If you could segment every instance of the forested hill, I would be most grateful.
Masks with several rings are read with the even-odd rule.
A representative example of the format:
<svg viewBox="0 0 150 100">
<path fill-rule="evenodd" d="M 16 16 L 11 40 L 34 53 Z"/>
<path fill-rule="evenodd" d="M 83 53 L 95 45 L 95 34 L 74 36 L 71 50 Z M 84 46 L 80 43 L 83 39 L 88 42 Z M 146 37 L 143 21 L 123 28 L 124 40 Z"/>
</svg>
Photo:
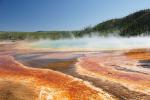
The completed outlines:
<svg viewBox="0 0 150 100">
<path fill-rule="evenodd" d="M 150 9 L 145 9 L 147 10 L 141 10 L 139 11 L 124 17 L 119 19 L 112 19 L 101 23 L 93 27 L 92 30 L 93 31 L 101 32 L 102 34 L 113 33 L 117 32 L 122 36 L 132 36 L 141 35 L 141 34 L 145 35 L 149 34 L 150 36 Z"/>
</svg>

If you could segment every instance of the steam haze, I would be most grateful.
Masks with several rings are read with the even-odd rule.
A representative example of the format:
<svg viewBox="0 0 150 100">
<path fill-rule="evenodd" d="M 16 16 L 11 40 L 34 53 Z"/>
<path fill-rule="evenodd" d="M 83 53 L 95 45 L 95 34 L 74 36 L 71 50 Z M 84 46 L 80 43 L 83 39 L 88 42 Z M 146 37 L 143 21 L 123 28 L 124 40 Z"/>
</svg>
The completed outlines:
<svg viewBox="0 0 150 100">
<path fill-rule="evenodd" d="M 128 49 L 145 48 L 150 48 L 150 38 L 149 36 L 145 36 L 129 37 L 130 38 L 126 37 L 118 37 L 114 36 L 104 37 L 100 36 L 102 37 L 96 37 L 92 36 L 94 37 L 88 37 L 78 38 L 68 39 L 52 40 L 41 40 L 31 43 L 31 46 L 35 48 L 46 48 L 63 49 L 61 48 L 65 49 L 69 48 L 73 49 L 90 50 L 88 49 L 97 50 L 113 50 Z"/>
</svg>

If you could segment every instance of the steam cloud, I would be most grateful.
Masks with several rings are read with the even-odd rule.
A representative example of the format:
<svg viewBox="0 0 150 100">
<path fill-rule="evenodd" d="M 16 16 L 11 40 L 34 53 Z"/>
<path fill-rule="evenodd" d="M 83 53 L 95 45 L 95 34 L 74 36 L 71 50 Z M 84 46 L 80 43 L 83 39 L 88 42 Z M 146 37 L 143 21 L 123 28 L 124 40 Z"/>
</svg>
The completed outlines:
<svg viewBox="0 0 150 100">
<path fill-rule="evenodd" d="M 97 37 L 91 36 L 93 37 L 74 38 L 72 39 L 68 39 L 52 40 L 40 40 L 32 43 L 32 47 L 45 48 L 53 48 L 57 49 L 66 48 L 78 49 L 76 48 L 85 49 L 91 49 L 95 50 L 93 49 L 106 50 L 111 50 L 126 49 L 143 48 L 150 48 L 150 37 L 148 36 L 129 37 L 110 36 L 108 37 L 99 37 L 95 36 Z"/>
</svg>

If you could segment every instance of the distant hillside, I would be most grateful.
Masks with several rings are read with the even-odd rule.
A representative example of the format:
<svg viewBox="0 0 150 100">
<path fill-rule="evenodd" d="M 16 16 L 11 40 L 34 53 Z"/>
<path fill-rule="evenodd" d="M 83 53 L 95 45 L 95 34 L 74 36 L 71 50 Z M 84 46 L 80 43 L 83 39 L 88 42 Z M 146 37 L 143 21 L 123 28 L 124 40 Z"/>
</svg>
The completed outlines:
<svg viewBox="0 0 150 100">
<path fill-rule="evenodd" d="M 43 39 L 57 39 L 68 38 L 72 38 L 76 37 L 77 38 L 85 36 L 100 35 L 106 36 L 108 35 L 112 35 L 129 36 L 146 35 L 150 35 L 150 9 L 145 9 L 147 10 L 142 10 L 129 15 L 122 18 L 116 19 L 112 19 L 101 23 L 96 25 L 93 27 L 88 27 L 82 30 L 72 31 L 46 31 L 28 32 L 10 32 L 0 31 L 0 40 L 24 40 L 28 39 L 32 40 Z"/>
<path fill-rule="evenodd" d="M 122 36 L 134 36 L 144 34 L 144 35 L 149 34 L 150 36 L 150 9 L 145 9 L 147 10 L 142 10 L 134 13 L 122 18 L 118 19 L 112 19 L 101 23 L 93 27 L 92 31 L 95 31 L 103 33 L 101 34 L 113 33 L 117 32 Z"/>
</svg>

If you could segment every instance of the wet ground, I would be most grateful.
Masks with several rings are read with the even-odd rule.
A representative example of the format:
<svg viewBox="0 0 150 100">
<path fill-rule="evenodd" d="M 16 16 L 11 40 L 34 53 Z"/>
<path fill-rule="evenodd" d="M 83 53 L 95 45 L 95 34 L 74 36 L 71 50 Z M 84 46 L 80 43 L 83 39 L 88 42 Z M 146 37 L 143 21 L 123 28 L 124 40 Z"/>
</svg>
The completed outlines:
<svg viewBox="0 0 150 100">
<path fill-rule="evenodd" d="M 50 69 L 61 72 L 65 74 L 70 75 L 74 77 L 78 78 L 91 83 L 94 86 L 98 88 L 102 89 L 107 92 L 111 94 L 116 98 L 120 99 L 121 100 L 149 100 L 150 98 L 149 92 L 148 94 L 147 94 L 137 91 L 132 90 L 126 86 L 125 86 L 119 82 L 118 84 L 117 82 L 107 79 L 100 78 L 103 76 L 96 77 L 92 76 L 89 72 L 89 75 L 83 74 L 78 73 L 77 70 L 76 63 L 78 62 L 79 58 L 83 58 L 87 56 L 90 57 L 90 55 L 98 55 L 100 56 L 104 54 L 108 55 L 113 53 L 114 55 L 112 56 L 118 56 L 115 52 L 109 51 L 111 52 L 86 52 L 88 53 L 82 52 L 48 52 L 44 54 L 38 53 L 25 55 L 21 54 L 22 55 L 16 55 L 16 59 L 20 61 L 22 63 L 28 66 L 31 66 L 35 68 L 43 68 Z M 149 75 L 150 74 L 142 71 L 136 71 L 136 70 L 123 67 L 119 66 L 115 63 L 117 65 L 113 65 L 116 71 L 117 70 L 122 72 L 133 73 L 137 73 Z M 106 76 L 109 75 L 109 76 L 113 76 L 113 70 L 112 72 L 108 72 Z M 140 64 L 141 64 L 140 60 L 139 63 Z M 93 63 L 92 68 L 94 65 Z M 146 62 L 145 60 L 144 64 Z M 120 58 L 119 60 L 121 60 Z M 31 56 L 28 56 L 29 55 Z M 61 57 L 62 56 L 64 57 Z M 94 73 L 94 70 L 93 71 Z"/>
<path fill-rule="evenodd" d="M 36 56 L 32 57 L 32 55 L 36 54 L 40 54 L 39 53 L 35 51 L 25 50 L 19 50 L 14 48 L 14 45 L 8 45 L 10 44 L 7 45 L 3 45 L 1 49 L 0 56 L 0 100 L 109 100 L 107 99 L 112 100 L 116 99 L 106 92 L 100 89 L 98 89 L 83 80 L 79 79 L 76 78 L 60 72 L 52 70 L 49 68 L 46 69 L 35 66 L 26 66 L 19 62 L 22 62 L 15 59 L 21 55 L 21 58 L 19 58 L 21 61 L 23 56 L 27 60 L 31 60 L 30 57 L 31 57 L 33 61 L 30 62 L 34 62 L 33 57 L 39 58 Z M 61 62 L 55 63 L 55 64 L 57 68 L 59 64 L 63 68 L 69 66 L 75 61 L 73 60 L 66 63 Z M 56 59 L 58 56 L 54 54 L 53 56 L 47 58 L 51 58 L 51 57 Z M 61 57 L 62 58 L 66 56 L 64 55 L 59 55 L 59 62 Z M 46 52 L 41 52 L 40 55 L 47 54 Z M 42 64 L 42 62 L 39 63 L 40 60 L 39 60 L 35 62 L 37 63 Z M 54 60 L 50 62 L 54 62 L 56 60 Z M 48 62 L 46 62 L 42 65 L 44 65 Z M 68 61 L 68 59 L 65 60 Z M 33 54 L 30 53 L 32 52 Z"/>
<path fill-rule="evenodd" d="M 0 78 L 1 79 L 0 84 L 6 88 L 0 88 L 0 98 L 6 98 L 5 94 L 6 95 L 10 95 L 11 97 L 18 98 L 11 94 L 14 88 L 12 88 L 18 86 L 18 90 L 19 91 L 23 91 L 26 93 L 26 89 L 19 89 L 20 87 L 24 86 L 24 78 L 28 80 L 27 82 L 36 83 L 40 83 L 40 85 L 34 85 L 34 87 L 30 87 L 29 91 L 34 93 L 25 94 L 20 94 L 29 98 L 30 94 L 34 94 L 32 100 L 36 100 L 37 95 L 39 98 L 39 91 L 40 91 L 39 87 L 44 86 L 50 87 L 54 87 L 58 89 L 57 84 L 61 88 L 70 93 L 67 94 L 73 98 L 69 100 L 107 100 L 113 99 L 124 100 L 150 100 L 150 68 L 149 70 L 150 62 L 150 54 L 149 50 L 144 50 L 118 51 L 102 51 L 98 52 L 90 51 L 83 52 L 79 51 L 47 51 L 20 49 L 16 49 L 14 45 L 5 45 L 3 44 L 0 49 L 1 50 L 0 54 L 0 71 L 11 76 L 8 77 L 11 77 L 17 74 L 21 77 L 24 77 L 18 82 L 12 82 L 12 80 L 7 80 L 8 75 L 5 79 L 3 74 Z M 16 68 L 13 63 L 15 61 L 26 66 L 28 70 L 19 67 L 20 65 Z M 82 85 L 81 87 L 82 81 L 87 82 L 93 87 L 89 87 Z M 70 80 L 73 81 L 72 79 L 78 78 L 81 82 L 70 83 Z M 11 59 L 12 56 L 15 60 L 11 62 L 14 67 L 10 67 L 8 66 Z M 37 80 L 31 80 L 29 81 L 27 77 L 31 78 L 35 78 Z M 63 94 L 60 94 L 61 99 L 62 98 L 67 96 Z M 97 88 L 100 93 L 100 99 L 97 93 Z M 9 89 L 5 89 L 10 86 L 12 87 L 11 92 Z M 63 82 L 67 82 L 68 85 L 64 86 Z M 88 94 L 87 98 L 82 99 Z M 57 95 L 51 94 L 55 97 Z M 95 93 L 94 99 L 92 98 Z M 50 71 L 47 74 L 47 70 Z M 12 72 L 16 74 L 12 75 Z M 67 78 L 71 76 L 71 79 Z M 88 90 L 88 93 L 84 92 Z M 59 100 L 58 98 L 53 100 Z M 8 63 L 8 65 L 3 63 Z M 38 80 L 38 82 L 33 82 Z M 40 100 L 45 100 L 44 98 Z M 78 94 L 74 96 L 74 94 Z M 21 98 L 17 99 L 21 100 Z M 19 92 L 14 93 L 16 94 Z M 45 83 L 42 82 L 47 82 Z M 8 61 L 7 60 L 8 57 Z"/>
</svg>

